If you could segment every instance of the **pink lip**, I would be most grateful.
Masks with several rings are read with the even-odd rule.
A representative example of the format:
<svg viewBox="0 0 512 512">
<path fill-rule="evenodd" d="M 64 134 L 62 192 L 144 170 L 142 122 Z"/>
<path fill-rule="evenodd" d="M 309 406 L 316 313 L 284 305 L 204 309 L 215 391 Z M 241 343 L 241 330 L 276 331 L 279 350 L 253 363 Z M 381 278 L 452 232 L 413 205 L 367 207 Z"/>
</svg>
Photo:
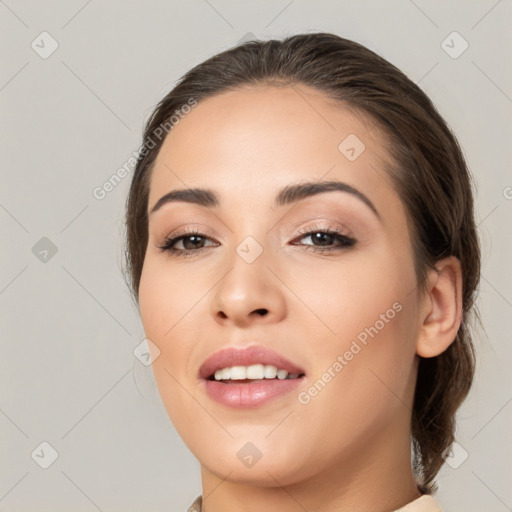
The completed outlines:
<svg viewBox="0 0 512 512">
<path fill-rule="evenodd" d="M 296 373 L 299 374 L 305 373 L 304 370 L 288 360 L 285 357 L 270 349 L 260 345 L 251 345 L 251 346 L 239 349 L 231 347 L 220 350 L 205 360 L 199 370 L 199 377 L 203 379 L 208 379 L 218 369 L 235 366 L 248 366 L 256 364 L 271 365 L 275 366 L 279 369 L 283 369 L 292 374 Z"/>
<path fill-rule="evenodd" d="M 304 376 L 294 379 L 265 379 L 249 381 L 232 381 L 228 383 L 208 379 L 216 370 L 234 366 L 249 366 L 253 364 L 273 365 L 290 373 L 305 374 L 304 370 L 274 351 L 260 345 L 253 345 L 242 349 L 228 348 L 218 351 L 207 359 L 200 367 L 199 374 L 204 383 L 206 392 L 210 398 L 223 405 L 235 408 L 251 408 L 260 406 L 268 401 L 288 393 L 304 382 Z"/>
<path fill-rule="evenodd" d="M 271 400 L 284 395 L 293 391 L 296 387 L 304 382 L 304 377 L 300 377 L 295 379 L 271 379 L 255 380 L 250 382 L 242 383 L 245 381 L 231 381 L 234 383 L 224 383 L 220 381 L 210 380 L 201 381 L 204 383 L 207 395 L 212 399 L 224 406 L 241 409 L 245 409 L 258 407 Z"/>
</svg>

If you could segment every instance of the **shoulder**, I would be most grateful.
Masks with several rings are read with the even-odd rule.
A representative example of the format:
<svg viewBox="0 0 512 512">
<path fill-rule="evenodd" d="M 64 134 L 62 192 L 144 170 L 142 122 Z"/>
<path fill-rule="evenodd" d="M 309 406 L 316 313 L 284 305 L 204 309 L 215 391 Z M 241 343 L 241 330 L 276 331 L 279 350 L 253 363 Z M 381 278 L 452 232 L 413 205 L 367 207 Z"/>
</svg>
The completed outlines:
<svg viewBox="0 0 512 512">
<path fill-rule="evenodd" d="M 442 512 L 436 500 L 430 495 L 425 494 L 401 508 L 393 512 Z"/>
</svg>

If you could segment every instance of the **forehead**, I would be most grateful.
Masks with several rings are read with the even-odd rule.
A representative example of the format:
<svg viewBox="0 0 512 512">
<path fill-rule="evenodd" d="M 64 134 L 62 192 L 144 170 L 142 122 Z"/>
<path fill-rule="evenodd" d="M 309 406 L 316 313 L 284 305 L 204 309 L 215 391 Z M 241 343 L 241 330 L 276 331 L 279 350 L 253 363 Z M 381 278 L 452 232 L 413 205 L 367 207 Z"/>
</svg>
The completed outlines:
<svg viewBox="0 0 512 512">
<path fill-rule="evenodd" d="M 149 208 L 168 190 L 177 188 L 204 187 L 217 190 L 220 196 L 232 201 L 238 199 L 242 191 L 251 192 L 251 196 L 261 198 L 292 182 L 303 180 L 339 179 L 379 195 L 393 192 L 384 165 L 389 159 L 386 149 L 387 142 L 384 135 L 368 116 L 335 102 L 323 93 L 303 85 L 296 84 L 285 86 L 249 86 L 221 93 L 201 101 L 172 130 L 164 141 L 156 160 L 150 184 Z"/>
</svg>

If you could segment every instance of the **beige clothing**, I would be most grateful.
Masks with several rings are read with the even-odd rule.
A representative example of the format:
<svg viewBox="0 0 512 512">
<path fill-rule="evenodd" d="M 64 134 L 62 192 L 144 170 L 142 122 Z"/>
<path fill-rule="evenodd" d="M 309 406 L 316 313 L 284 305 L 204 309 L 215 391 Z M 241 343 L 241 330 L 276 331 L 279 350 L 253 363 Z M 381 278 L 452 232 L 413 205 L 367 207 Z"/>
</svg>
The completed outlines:
<svg viewBox="0 0 512 512">
<path fill-rule="evenodd" d="M 412 502 L 397 510 L 392 512 L 442 512 L 438 505 L 436 501 L 432 496 L 428 495 L 423 495 Z M 188 509 L 187 512 L 202 512 L 202 494 L 196 498 L 196 499 Z"/>
</svg>

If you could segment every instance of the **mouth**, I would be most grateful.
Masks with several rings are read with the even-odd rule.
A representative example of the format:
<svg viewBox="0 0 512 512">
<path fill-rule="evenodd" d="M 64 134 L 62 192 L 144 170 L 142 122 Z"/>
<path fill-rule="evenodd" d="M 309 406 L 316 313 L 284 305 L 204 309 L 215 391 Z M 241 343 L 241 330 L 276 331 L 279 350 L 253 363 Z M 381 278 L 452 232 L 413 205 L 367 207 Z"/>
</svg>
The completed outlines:
<svg viewBox="0 0 512 512">
<path fill-rule="evenodd" d="M 218 351 L 206 359 L 199 368 L 198 377 L 205 380 L 225 381 L 229 380 L 252 380 L 297 378 L 306 373 L 304 369 L 270 348 L 259 345 L 252 345 L 242 348 L 228 347 Z"/>
<path fill-rule="evenodd" d="M 299 385 L 304 382 L 306 375 L 305 370 L 278 353 L 266 347 L 259 345 L 253 345 L 240 349 L 232 347 L 221 350 L 209 357 L 201 366 L 199 370 L 199 378 L 203 381 L 207 396 L 216 402 L 231 408 L 252 408 L 261 406 L 269 401 L 280 397 L 285 398 Z"/>
</svg>

